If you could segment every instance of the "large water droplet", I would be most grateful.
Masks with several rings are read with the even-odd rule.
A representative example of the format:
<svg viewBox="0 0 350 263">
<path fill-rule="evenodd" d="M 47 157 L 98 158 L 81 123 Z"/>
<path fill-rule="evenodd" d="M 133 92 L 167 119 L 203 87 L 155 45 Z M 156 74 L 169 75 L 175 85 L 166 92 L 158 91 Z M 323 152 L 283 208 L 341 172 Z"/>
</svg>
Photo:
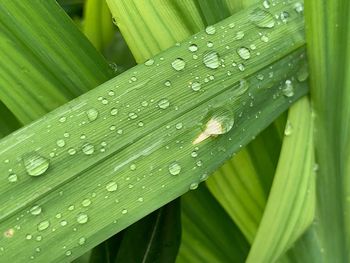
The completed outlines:
<svg viewBox="0 0 350 263">
<path fill-rule="evenodd" d="M 22 159 L 27 173 L 31 176 L 39 176 L 43 174 L 48 170 L 50 163 L 50 161 L 42 156 L 35 152 L 31 152 L 24 155 Z"/>
<path fill-rule="evenodd" d="M 8 180 L 10 183 L 14 183 L 18 181 L 18 176 L 15 174 L 13 173 L 8 176 Z"/>
<path fill-rule="evenodd" d="M 61 139 L 59 139 L 59 141 L 58 139 L 56 143 L 57 145 L 57 146 L 61 148 L 65 146 L 65 140 Z"/>
<path fill-rule="evenodd" d="M 191 189 L 189 190 L 194 190 L 198 188 L 198 183 L 196 182 L 192 183 L 191 183 L 189 188 Z"/>
<path fill-rule="evenodd" d="M 249 88 L 249 84 L 247 80 L 243 79 L 241 81 L 240 79 L 240 84 L 237 90 L 237 95 L 241 95 L 245 93 L 248 89 Z"/>
<path fill-rule="evenodd" d="M 208 51 L 203 54 L 203 62 L 207 68 L 215 69 L 219 67 L 220 65 L 220 59 L 218 53 L 215 51 Z"/>
<path fill-rule="evenodd" d="M 198 82 L 193 82 L 191 85 L 191 89 L 194 91 L 199 91 L 201 88 L 201 84 Z"/>
<path fill-rule="evenodd" d="M 309 76 L 308 68 L 307 67 L 307 63 L 303 63 L 299 69 L 297 73 L 297 79 L 299 82 L 303 82 L 307 80 Z"/>
<path fill-rule="evenodd" d="M 166 99 L 161 99 L 158 103 L 158 107 L 162 109 L 165 109 L 169 107 L 170 106 L 170 102 Z"/>
<path fill-rule="evenodd" d="M 215 26 L 211 26 L 213 25 L 206 27 L 205 31 L 208 35 L 212 35 L 216 33 L 216 29 Z"/>
<path fill-rule="evenodd" d="M 183 70 L 184 69 L 186 64 L 184 60 L 181 58 L 176 58 L 171 64 L 173 68 L 177 71 Z"/>
<path fill-rule="evenodd" d="M 112 108 L 110 112 L 111 115 L 114 116 L 118 114 L 118 109 L 116 108 Z"/>
<path fill-rule="evenodd" d="M 147 66 L 152 66 L 154 64 L 154 60 L 152 59 L 150 59 L 144 62 L 146 63 L 143 63 Z"/>
<path fill-rule="evenodd" d="M 34 206 L 30 208 L 29 212 L 33 215 L 39 215 L 41 213 L 42 209 L 39 205 L 34 205 Z"/>
<path fill-rule="evenodd" d="M 287 121 L 284 132 L 285 136 L 290 136 L 293 132 L 293 127 L 292 123 L 288 120 Z"/>
<path fill-rule="evenodd" d="M 181 171 L 181 166 L 178 162 L 174 162 L 170 164 L 168 168 L 170 174 L 173 175 L 178 175 Z"/>
<path fill-rule="evenodd" d="M 94 108 L 92 108 L 86 111 L 87 118 L 88 116 L 89 121 L 93 121 L 97 119 L 99 114 L 98 110 Z"/>
<path fill-rule="evenodd" d="M 294 95 L 294 88 L 291 80 L 286 80 L 284 86 L 282 90 L 284 96 L 289 97 L 295 96 Z"/>
<path fill-rule="evenodd" d="M 248 60 L 250 57 L 250 52 L 248 48 L 244 47 L 241 47 L 237 49 L 237 52 L 240 57 L 245 60 Z"/>
<path fill-rule="evenodd" d="M 190 50 L 188 51 L 195 52 L 198 50 L 198 46 L 195 44 L 191 44 L 188 49 Z"/>
<path fill-rule="evenodd" d="M 87 223 L 88 219 L 88 215 L 84 213 L 81 213 L 77 215 L 77 221 L 79 224 L 83 224 Z"/>
<path fill-rule="evenodd" d="M 250 21 L 255 25 L 260 28 L 272 28 L 275 26 L 275 22 L 274 18 L 271 13 L 260 8 L 256 8 L 250 13 L 249 17 Z"/>
<path fill-rule="evenodd" d="M 94 153 L 94 149 L 95 149 L 93 145 L 89 143 L 87 143 L 83 145 L 82 148 L 83 153 L 87 155 L 92 155 Z"/>
<path fill-rule="evenodd" d="M 50 226 L 50 222 L 46 220 L 41 222 L 40 222 L 37 227 L 38 231 L 42 231 L 46 229 Z"/>
<path fill-rule="evenodd" d="M 91 200 L 89 199 L 84 199 L 81 204 L 82 204 L 83 207 L 87 207 L 91 204 Z"/>
<path fill-rule="evenodd" d="M 118 188 L 118 186 L 116 182 L 111 182 L 106 185 L 106 190 L 109 192 L 113 192 L 117 190 Z"/>
</svg>

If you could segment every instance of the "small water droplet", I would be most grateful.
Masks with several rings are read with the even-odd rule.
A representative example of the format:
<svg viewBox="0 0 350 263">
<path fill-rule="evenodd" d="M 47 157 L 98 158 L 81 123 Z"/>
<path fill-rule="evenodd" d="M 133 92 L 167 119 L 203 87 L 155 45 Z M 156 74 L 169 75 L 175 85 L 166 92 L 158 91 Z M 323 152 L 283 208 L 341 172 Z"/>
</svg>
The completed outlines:
<svg viewBox="0 0 350 263">
<path fill-rule="evenodd" d="M 237 66 L 240 71 L 242 72 L 246 69 L 245 68 L 244 64 L 238 64 Z"/>
<path fill-rule="evenodd" d="M 294 95 L 294 88 L 291 80 L 286 80 L 282 91 L 284 96 L 289 97 L 295 96 Z"/>
<path fill-rule="evenodd" d="M 95 149 L 93 145 L 89 143 L 85 143 L 82 147 L 82 150 L 84 154 L 88 155 L 92 155 L 94 153 L 94 149 Z"/>
<path fill-rule="evenodd" d="M 33 215 L 38 215 L 42 212 L 42 208 L 38 205 L 34 205 L 34 206 L 30 208 L 29 212 Z"/>
<path fill-rule="evenodd" d="M 250 13 L 249 17 L 250 21 L 255 25 L 260 28 L 273 28 L 275 25 L 275 21 L 273 16 L 269 12 L 264 10 L 260 8 L 256 8 Z"/>
<path fill-rule="evenodd" d="M 291 135 L 293 131 L 293 127 L 292 123 L 288 120 L 287 120 L 284 132 L 285 136 L 289 136 Z"/>
<path fill-rule="evenodd" d="M 91 200 L 89 199 L 84 199 L 81 204 L 82 204 L 83 207 L 87 207 L 91 204 Z"/>
<path fill-rule="evenodd" d="M 114 116 L 118 114 L 118 109 L 116 108 L 112 108 L 110 112 L 111 115 Z"/>
<path fill-rule="evenodd" d="M 240 57 L 245 60 L 248 60 L 250 57 L 250 52 L 248 48 L 244 47 L 241 47 L 237 49 L 237 52 Z"/>
<path fill-rule="evenodd" d="M 154 60 L 152 59 L 148 59 L 147 62 L 146 60 L 144 64 L 147 66 L 152 66 L 154 64 Z"/>
<path fill-rule="evenodd" d="M 59 117 L 59 122 L 64 123 L 66 121 L 66 117 L 64 116 L 60 118 Z"/>
<path fill-rule="evenodd" d="M 158 107 L 162 109 L 165 109 L 169 107 L 170 106 L 170 102 L 166 99 L 161 99 L 158 103 Z"/>
<path fill-rule="evenodd" d="M 170 164 L 168 168 L 170 174 L 172 175 L 176 175 L 180 174 L 181 170 L 181 167 L 179 163 L 178 162 L 174 162 Z"/>
<path fill-rule="evenodd" d="M 280 15 L 280 19 L 281 19 L 283 23 L 287 23 L 288 20 L 290 15 L 289 14 L 288 12 L 284 11 L 282 11 Z"/>
<path fill-rule="evenodd" d="M 28 240 L 31 240 L 32 239 L 32 235 L 30 234 L 28 234 L 24 237 Z"/>
<path fill-rule="evenodd" d="M 215 69 L 219 67 L 221 65 L 219 56 L 217 52 L 215 51 L 208 51 L 203 54 L 203 62 L 205 65 L 207 67 L 211 69 Z"/>
<path fill-rule="evenodd" d="M 84 213 L 81 213 L 77 215 L 77 222 L 80 224 L 84 224 L 88 222 L 88 215 Z"/>
<path fill-rule="evenodd" d="M 123 209 L 122 212 L 122 214 L 127 214 L 128 212 L 128 210 L 127 209 Z"/>
<path fill-rule="evenodd" d="M 65 146 L 65 140 L 61 139 L 59 139 L 59 141 L 58 139 L 56 143 L 57 145 L 57 146 L 61 148 Z"/>
<path fill-rule="evenodd" d="M 17 174 L 12 173 L 13 174 L 11 174 L 8 176 L 8 180 L 10 183 L 14 183 L 18 181 L 18 177 Z"/>
<path fill-rule="evenodd" d="M 69 223 L 65 220 L 62 220 L 60 223 L 61 226 L 65 226 Z"/>
<path fill-rule="evenodd" d="M 128 117 L 132 120 L 137 118 L 138 116 L 136 113 L 132 112 L 131 111 L 128 115 Z"/>
<path fill-rule="evenodd" d="M 114 182 L 109 182 L 106 186 L 106 190 L 109 192 L 113 192 L 117 190 L 118 188 L 118 187 L 117 183 L 113 181 Z"/>
<path fill-rule="evenodd" d="M 164 81 L 166 82 L 164 83 L 166 87 L 170 87 L 171 85 L 171 81 L 167 80 L 168 81 Z"/>
<path fill-rule="evenodd" d="M 72 252 L 68 250 L 69 251 L 66 251 L 65 255 L 68 256 L 69 256 L 73 253 Z"/>
<path fill-rule="evenodd" d="M 239 31 L 237 32 L 236 33 L 236 34 L 234 38 L 235 40 L 239 40 L 243 39 L 245 35 L 243 31 Z"/>
<path fill-rule="evenodd" d="M 188 51 L 195 52 L 198 50 L 198 46 L 195 44 L 191 44 L 188 49 L 190 50 Z"/>
<path fill-rule="evenodd" d="M 191 85 L 191 89 L 194 91 L 199 91 L 201 88 L 201 84 L 198 82 L 193 82 Z"/>
<path fill-rule="evenodd" d="M 37 227 L 38 231 L 42 231 L 46 229 L 50 226 L 50 222 L 47 220 L 40 222 Z"/>
<path fill-rule="evenodd" d="M 209 41 L 207 43 L 207 47 L 212 48 L 214 46 L 213 42 Z"/>
<path fill-rule="evenodd" d="M 179 124 L 178 122 L 175 126 L 176 129 L 178 130 L 182 129 L 183 125 L 181 122 Z"/>
<path fill-rule="evenodd" d="M 208 35 L 212 35 L 216 33 L 216 29 L 215 26 L 214 26 L 210 25 L 212 26 L 207 26 L 205 30 L 205 31 Z"/>
<path fill-rule="evenodd" d="M 137 200 L 140 202 L 143 202 L 144 200 L 144 198 L 143 197 L 139 197 Z"/>
<path fill-rule="evenodd" d="M 86 111 L 87 118 L 88 116 L 89 121 L 95 121 L 98 117 L 99 113 L 97 109 L 93 108 L 92 108 Z"/>
<path fill-rule="evenodd" d="M 183 70 L 184 69 L 186 64 L 184 60 L 181 58 L 176 58 L 171 64 L 173 68 L 177 71 Z"/>
<path fill-rule="evenodd" d="M 295 2 L 294 9 L 298 14 L 299 14 L 303 12 L 304 8 L 303 4 L 299 2 L 297 2 L 296 4 Z"/>
<path fill-rule="evenodd" d="M 196 182 L 192 183 L 191 183 L 189 188 L 191 189 L 189 190 L 194 190 L 198 188 L 198 183 Z"/>
<path fill-rule="evenodd" d="M 50 163 L 50 161 L 42 156 L 35 152 L 31 152 L 24 155 L 23 155 L 22 159 L 27 173 L 31 176 L 39 176 L 43 174 L 48 170 Z"/>
<path fill-rule="evenodd" d="M 270 8 L 270 4 L 269 0 L 264 0 L 263 3 L 264 8 L 269 9 Z"/>
<path fill-rule="evenodd" d="M 80 245 L 84 245 L 86 241 L 86 238 L 82 237 L 80 239 L 79 237 L 78 244 Z"/>
<path fill-rule="evenodd" d="M 74 148 L 70 148 L 69 150 L 68 148 L 68 154 L 71 155 L 75 155 L 76 154 L 76 150 Z"/>
<path fill-rule="evenodd" d="M 297 79 L 299 82 L 303 82 L 307 80 L 309 76 L 308 68 L 307 67 L 307 63 L 303 63 L 299 69 L 297 73 Z"/>
<path fill-rule="evenodd" d="M 269 39 L 266 35 L 262 35 L 260 39 L 262 42 L 266 43 L 270 40 Z"/>
</svg>

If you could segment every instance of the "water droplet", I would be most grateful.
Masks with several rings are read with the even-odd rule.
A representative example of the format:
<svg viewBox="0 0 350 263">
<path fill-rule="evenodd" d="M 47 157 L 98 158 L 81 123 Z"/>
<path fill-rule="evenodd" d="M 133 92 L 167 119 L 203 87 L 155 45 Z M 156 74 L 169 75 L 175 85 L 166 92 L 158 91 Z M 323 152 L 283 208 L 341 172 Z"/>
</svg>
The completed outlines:
<svg viewBox="0 0 350 263">
<path fill-rule="evenodd" d="M 190 50 L 188 51 L 195 52 L 198 50 L 198 46 L 195 44 L 191 44 L 188 49 Z"/>
<path fill-rule="evenodd" d="M 74 148 L 70 148 L 69 150 L 68 148 L 68 153 L 69 155 L 73 155 L 76 154 L 76 150 Z"/>
<path fill-rule="evenodd" d="M 132 170 L 132 171 L 136 170 L 136 164 L 131 164 L 130 166 L 130 170 Z"/>
<path fill-rule="evenodd" d="M 171 85 L 171 81 L 167 80 L 167 82 L 166 80 L 164 84 L 166 85 L 164 86 L 170 87 Z"/>
<path fill-rule="evenodd" d="M 110 112 L 111 115 L 114 116 L 118 114 L 118 109 L 116 108 L 112 108 Z"/>
<path fill-rule="evenodd" d="M 231 29 L 235 27 L 235 23 L 233 22 L 229 24 L 229 28 L 231 28 Z"/>
<path fill-rule="evenodd" d="M 263 3 L 264 8 L 269 9 L 270 8 L 270 4 L 269 0 L 264 0 Z"/>
<path fill-rule="evenodd" d="M 42 212 L 42 208 L 38 205 L 34 205 L 34 206 L 30 208 L 29 212 L 33 215 L 38 215 Z"/>
<path fill-rule="evenodd" d="M 293 127 L 292 123 L 288 120 L 287 121 L 284 132 L 285 136 L 289 136 L 291 135 L 293 131 Z"/>
<path fill-rule="evenodd" d="M 179 124 L 178 122 L 175 126 L 176 129 L 178 130 L 182 129 L 183 125 L 181 122 Z"/>
<path fill-rule="evenodd" d="M 299 69 L 297 73 L 297 79 L 299 82 L 303 82 L 307 80 L 309 76 L 308 68 L 307 67 L 307 63 L 303 63 Z"/>
<path fill-rule="evenodd" d="M 287 22 L 289 17 L 289 13 L 285 11 L 282 11 L 280 15 L 280 20 L 281 18 L 282 22 L 286 23 Z"/>
<path fill-rule="evenodd" d="M 212 35 L 216 33 L 216 28 L 213 26 L 210 26 L 206 27 L 205 31 L 208 35 Z"/>
<path fill-rule="evenodd" d="M 209 41 L 207 43 L 207 47 L 212 48 L 214 46 L 213 42 Z"/>
<path fill-rule="evenodd" d="M 237 32 L 236 33 L 236 34 L 234 38 L 235 40 L 239 40 L 243 39 L 245 35 L 243 31 L 239 31 Z"/>
<path fill-rule="evenodd" d="M 28 240 L 31 240 L 32 239 L 32 235 L 30 234 L 28 234 L 24 237 Z"/>
<path fill-rule="evenodd" d="M 61 226 L 65 226 L 69 223 L 65 220 L 62 220 L 60 223 Z"/>
<path fill-rule="evenodd" d="M 270 40 L 269 39 L 266 35 L 262 35 L 260 39 L 262 42 L 266 43 Z"/>
<path fill-rule="evenodd" d="M 24 155 L 22 159 L 27 173 L 31 176 L 39 176 L 43 174 L 48 170 L 50 163 L 50 161 L 42 156 L 35 152 L 31 152 Z"/>
<path fill-rule="evenodd" d="M 295 2 L 294 9 L 298 14 L 299 14 L 303 12 L 304 8 L 303 4 L 299 2 L 297 2 L 296 4 Z"/>
<path fill-rule="evenodd" d="M 212 136 L 214 136 L 227 133 L 233 128 L 234 122 L 234 115 L 233 111 L 229 109 L 224 107 L 219 107 L 221 108 L 214 109 L 210 112 L 208 113 L 206 125 L 204 131 L 200 134 L 198 136 L 193 142 L 193 144 L 197 144 Z"/>
<path fill-rule="evenodd" d="M 150 59 L 144 62 L 146 63 L 143 63 L 147 66 L 152 66 L 154 64 L 154 60 L 152 59 Z"/>
<path fill-rule="evenodd" d="M 247 80 L 243 79 L 241 81 L 240 79 L 240 84 L 237 90 L 236 91 L 238 96 L 244 94 L 249 88 L 249 84 Z"/>
<path fill-rule="evenodd" d="M 82 204 L 83 207 L 87 207 L 91 204 L 91 200 L 89 199 L 84 199 L 81 204 Z"/>
<path fill-rule="evenodd" d="M 220 65 L 220 59 L 218 53 L 214 51 L 208 51 L 203 54 L 203 62 L 207 68 L 215 69 L 219 67 Z"/>
<path fill-rule="evenodd" d="M 181 171 L 181 167 L 179 163 L 178 162 L 174 162 L 170 164 L 168 168 L 170 174 L 173 175 L 178 175 Z"/>
<path fill-rule="evenodd" d="M 69 256 L 73 253 L 72 252 L 68 250 L 69 251 L 66 251 L 65 255 L 68 256 Z"/>
<path fill-rule="evenodd" d="M 118 188 L 118 186 L 116 182 L 109 182 L 106 186 L 106 190 L 109 192 L 113 192 L 117 190 Z"/>
<path fill-rule="evenodd" d="M 79 213 L 77 217 L 77 221 L 79 224 L 83 224 L 87 223 L 88 219 L 88 215 L 84 213 L 80 213 L 80 215 Z"/>
<path fill-rule="evenodd" d="M 131 111 L 128 115 L 128 117 L 132 120 L 137 118 L 138 116 L 136 113 L 132 112 Z"/>
<path fill-rule="evenodd" d="M 194 190 L 198 188 L 198 184 L 196 181 L 195 183 L 191 183 L 189 188 L 191 189 L 189 190 Z"/>
<path fill-rule="evenodd" d="M 75 207 L 74 205 L 70 205 L 68 208 L 69 211 L 73 211 Z"/>
<path fill-rule="evenodd" d="M 186 64 L 184 60 L 181 58 L 176 58 L 171 64 L 173 68 L 177 71 L 183 70 L 184 69 Z"/>
<path fill-rule="evenodd" d="M 87 143 L 83 145 L 82 148 L 83 153 L 87 155 L 92 155 L 94 152 L 94 146 L 92 144 L 88 143 Z"/>
<path fill-rule="evenodd" d="M 144 200 L 144 198 L 143 197 L 139 197 L 137 200 L 140 202 L 143 202 Z"/>
<path fill-rule="evenodd" d="M 194 158 L 198 156 L 198 153 L 196 151 L 192 151 L 191 156 Z"/>
<path fill-rule="evenodd" d="M 97 109 L 93 108 L 92 108 L 86 111 L 87 118 L 88 116 L 89 121 L 95 121 L 98 117 L 99 113 Z"/>
<path fill-rule="evenodd" d="M 66 116 L 65 118 L 64 116 L 60 118 L 59 121 L 59 122 L 64 123 L 66 120 Z"/>
<path fill-rule="evenodd" d="M 260 8 L 256 8 L 250 13 L 249 17 L 250 21 L 255 25 L 260 28 L 273 28 L 275 25 L 275 21 L 273 16 L 269 12 L 264 10 Z"/>
<path fill-rule="evenodd" d="M 250 57 L 250 52 L 248 48 L 244 47 L 241 47 L 237 49 L 237 52 L 240 57 L 245 60 L 248 60 Z"/>
<path fill-rule="evenodd" d="M 59 141 L 58 139 L 56 143 L 57 145 L 57 146 L 62 148 L 63 147 L 65 146 L 65 141 L 63 139 L 59 139 Z"/>
<path fill-rule="evenodd" d="M 191 89 L 194 91 L 199 91 L 201 88 L 201 84 L 198 82 L 193 82 L 191 85 Z"/>
<path fill-rule="evenodd" d="M 245 68 L 244 64 L 239 64 L 237 65 L 239 70 L 242 72 L 246 69 Z"/>
<path fill-rule="evenodd" d="M 165 109 L 169 107 L 170 106 L 170 102 L 166 99 L 161 99 L 158 103 L 158 107 L 162 109 Z"/>
<path fill-rule="evenodd" d="M 10 183 L 14 183 L 18 181 L 18 176 L 15 174 L 13 173 L 8 176 L 8 180 Z"/>
<path fill-rule="evenodd" d="M 123 209 L 122 212 L 122 214 L 127 214 L 128 212 L 128 210 L 127 209 Z"/>
<path fill-rule="evenodd" d="M 78 244 L 80 245 L 84 245 L 86 241 L 86 238 L 82 237 L 80 239 L 79 237 Z"/>
<path fill-rule="evenodd" d="M 291 80 L 286 80 L 282 91 L 284 96 L 289 97 L 295 96 L 294 95 L 294 88 Z"/>
<path fill-rule="evenodd" d="M 47 220 L 40 222 L 37 227 L 38 231 L 42 231 L 46 229 L 50 226 L 50 222 Z"/>
</svg>

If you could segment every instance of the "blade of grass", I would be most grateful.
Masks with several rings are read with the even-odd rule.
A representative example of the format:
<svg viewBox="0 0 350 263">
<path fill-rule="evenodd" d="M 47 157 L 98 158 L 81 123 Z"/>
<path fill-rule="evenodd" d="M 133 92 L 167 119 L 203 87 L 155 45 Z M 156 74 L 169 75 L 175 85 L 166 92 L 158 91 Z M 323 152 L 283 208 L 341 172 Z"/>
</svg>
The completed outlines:
<svg viewBox="0 0 350 263">
<path fill-rule="evenodd" d="M 0 91 L 0 97 L 3 102 L 18 119 L 21 123 L 25 124 L 40 117 L 49 111 L 111 78 L 113 74 L 100 54 L 96 52 L 80 31 L 75 27 L 70 19 L 62 10 L 55 1 L 16 1 L 6 0 L 1 3 L 0 14 L 0 38 L 2 42 L 0 53 L 1 60 Z"/>
<path fill-rule="evenodd" d="M 90 41 L 95 47 L 95 48 L 101 52 L 105 50 L 110 43 L 113 37 L 115 31 L 114 28 L 111 15 L 105 0 L 86 0 L 84 7 L 84 20 L 83 31 Z"/>
<path fill-rule="evenodd" d="M 186 45 L 177 46 L 155 57 L 153 66 L 141 65 L 53 112 L 30 126 L 1 141 L 1 159 L 9 160 L 1 169 L 12 167 L 20 180 L 14 185 L 4 184 L 8 190 L 0 191 L 16 197 L 16 202 L 2 204 L 2 226 L 7 237 L 2 256 L 6 258 L 13 255 L 14 250 L 24 252 L 17 260 L 26 260 L 35 250 L 36 243 L 31 242 L 39 237 L 49 242 L 40 244 L 42 253 L 34 256 L 39 259 L 59 260 L 71 255 L 70 260 L 81 254 L 102 240 L 189 189 L 195 187 L 201 175 L 212 171 L 242 145 L 246 143 L 288 106 L 306 92 L 306 85 L 295 83 L 295 97 L 285 98 L 280 91 L 280 80 L 295 74 L 300 62 L 302 50 L 272 65 L 272 58 L 277 61 L 304 44 L 301 19 L 295 15 L 290 24 L 277 26 L 271 34 L 283 35 L 290 31 L 289 39 L 273 38 L 281 47 L 280 53 L 259 45 L 260 56 L 253 56 L 243 72 L 237 70 L 235 75 L 226 80 L 227 69 L 222 67 L 215 70 L 205 68 L 202 64 L 202 58 L 192 61 Z M 195 147 L 191 144 L 201 131 L 201 124 L 208 113 L 208 104 L 210 109 L 225 105 L 238 115 L 245 108 L 244 118 L 238 118 L 232 131 L 226 135 L 207 140 L 201 144 L 198 154 L 204 164 L 193 171 L 191 177 L 171 177 L 167 171 L 174 160 L 181 163 L 181 173 L 198 166 L 198 160 L 194 163 L 190 153 Z M 234 41 L 229 30 L 225 38 L 221 38 L 220 31 L 228 27 L 232 20 L 241 21 L 243 29 L 256 31 L 247 20 L 247 13 L 243 12 L 216 25 L 217 34 L 207 35 L 203 32 L 186 41 L 195 41 L 201 50 L 209 40 L 218 43 L 216 50 L 227 65 L 231 65 L 231 53 L 225 47 Z M 22 162 L 28 152 L 50 159 L 49 169 L 43 177 L 31 178 L 27 175 Z M 197 94 L 190 89 L 183 91 L 192 73 L 202 76 L 215 71 L 215 80 L 202 85 L 201 93 Z M 171 62 L 180 54 L 186 62 L 186 71 L 178 72 L 171 67 Z M 108 193 L 104 186 L 110 186 L 111 181 L 115 181 L 119 188 L 115 197 L 105 198 Z M 41 205 L 43 213 L 38 218 L 26 212 L 35 203 Z M 274 72 L 274 77 L 260 81 L 254 75 L 258 69 L 263 69 L 260 73 Z M 165 110 L 157 108 L 157 103 L 165 96 L 173 105 Z M 137 113 L 138 119 L 134 119 L 131 109 L 135 109 L 144 101 L 148 101 L 148 107 Z M 82 246 L 77 246 L 71 229 L 78 229 L 75 238 L 85 237 L 88 241 Z M 117 140 L 118 136 L 109 120 L 123 128 L 122 140 Z M 67 247 L 66 251 L 53 251 L 49 245 L 54 238 L 55 244 Z M 118 107 L 121 123 L 109 113 L 114 107 Z M 80 205 L 84 198 L 93 199 L 93 205 L 87 208 Z M 25 237 L 29 233 L 28 245 L 18 247 Z M 135 201 L 142 191 L 144 195 L 145 203 Z M 62 221 L 67 221 L 72 228 L 60 228 Z M 173 89 L 165 88 L 164 82 L 170 79 Z M 57 149 L 57 142 L 63 138 L 66 144 Z M 154 93 L 154 86 L 162 86 L 166 89 Z M 252 107 L 248 106 L 251 101 L 251 94 L 256 95 Z M 174 126 L 180 122 L 183 128 L 178 131 Z M 25 214 L 21 221 L 15 221 L 19 214 Z M 235 143 L 229 148 L 225 147 L 230 140 Z M 135 162 L 137 166 L 136 170 L 128 168 Z M 276 13 L 281 6 L 276 5 L 272 11 Z M 143 128 L 137 128 L 141 119 L 144 124 Z M 97 173 L 104 173 L 104 177 L 95 177 Z M 144 177 L 144 170 L 153 173 Z M 243 77 L 247 77 L 246 82 L 239 82 Z M 245 88 L 246 83 L 250 84 L 247 92 Z M 81 139 L 82 133 L 89 140 Z M 86 142 L 95 147 L 86 147 Z M 101 211 L 110 211 L 109 216 Z M 22 138 L 20 145 L 16 138 Z M 290 67 L 282 67 L 286 62 Z M 49 130 L 47 124 L 54 125 Z M 80 188 L 84 179 L 84 189 Z M 20 230 L 14 226 L 21 224 Z M 153 81 L 151 86 L 146 81 Z M 242 128 L 247 132 L 241 134 Z M 89 157 L 92 148 L 94 153 Z M 214 160 L 211 154 L 217 155 Z M 182 147 L 177 147 L 181 141 Z M 48 231 L 52 227 L 54 232 Z"/>
<path fill-rule="evenodd" d="M 249 245 L 245 238 L 226 212 L 212 195 L 203 183 L 196 191 L 185 194 L 182 198 L 183 207 L 182 211 L 183 233 L 182 242 L 176 263 L 189 262 L 193 263 L 198 262 L 244 262 L 249 252 Z"/>
<path fill-rule="evenodd" d="M 328 262 L 336 260 L 340 262 L 349 262 L 350 258 L 349 252 L 350 238 L 349 220 L 350 208 L 349 198 L 350 194 L 350 108 L 349 104 L 350 92 L 350 50 L 349 46 L 350 36 L 350 23 L 348 18 L 350 14 L 350 2 L 345 0 L 335 1 L 312 0 L 306 1 L 305 10 L 307 29 L 308 53 L 310 61 L 311 83 L 311 96 L 315 110 L 316 135 L 315 133 L 316 159 L 319 166 L 317 181 L 317 223 L 315 227 L 319 237 L 320 248 L 323 256 L 323 262 Z"/>
</svg>

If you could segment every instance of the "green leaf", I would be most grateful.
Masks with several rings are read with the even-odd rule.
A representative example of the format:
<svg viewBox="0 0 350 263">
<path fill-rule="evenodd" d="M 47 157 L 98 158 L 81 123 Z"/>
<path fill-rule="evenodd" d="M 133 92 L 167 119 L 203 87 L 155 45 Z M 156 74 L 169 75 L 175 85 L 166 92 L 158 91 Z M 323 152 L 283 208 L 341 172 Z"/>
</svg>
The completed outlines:
<svg viewBox="0 0 350 263">
<path fill-rule="evenodd" d="M 21 123 L 25 124 L 37 119 L 49 111 L 57 107 L 107 80 L 112 77 L 112 73 L 105 61 L 94 49 L 79 30 L 75 27 L 70 19 L 62 10 L 55 1 L 18 1 L 6 0 L 1 3 L 0 16 L 0 38 L 2 42 L 0 53 L 1 60 L 0 93 L 0 98 L 13 114 L 18 118 Z"/>
<path fill-rule="evenodd" d="M 21 127 L 20 123 L 18 121 L 3 103 L 0 100 L 0 138 L 4 137 L 12 132 L 17 129 Z"/>
<path fill-rule="evenodd" d="M 21 250 L 16 259 L 23 262 L 33 257 L 39 260 L 52 261 L 72 260 L 108 237 L 187 191 L 194 188 L 234 152 L 249 141 L 292 103 L 307 92 L 306 83 L 295 81 L 294 97 L 283 96 L 284 80 L 294 77 L 303 61 L 304 45 L 302 16 L 297 15 L 291 16 L 290 23 L 277 25 L 268 31 L 275 44 L 280 48 L 277 52 L 261 41 L 257 32 L 261 31 L 249 22 L 249 14 L 254 9 L 249 9 L 215 25 L 216 33 L 212 35 L 202 32 L 186 40 L 182 45 L 174 47 L 158 55 L 144 65 L 139 65 L 52 112 L 31 125 L 0 141 L 0 162 L 5 164 L 0 167 L 0 172 L 7 175 L 10 168 L 18 176 L 18 183 L 9 183 L 7 177 L 1 178 L 1 197 L 11 201 L 1 204 L 1 222 L 5 236 L 0 242 L 2 259 L 12 258 L 14 253 Z M 239 43 L 245 46 L 254 43 L 261 54 L 245 62 L 246 68 L 243 72 L 233 66 L 231 77 L 227 78 L 227 69 L 233 62 L 244 63 L 241 59 L 225 46 L 230 46 L 236 50 L 235 29 L 229 30 L 229 24 L 239 22 L 248 37 Z M 227 128 L 228 133 L 207 139 L 197 145 L 193 145 L 208 121 L 216 120 Z M 206 67 L 203 63 L 208 41 L 213 41 L 216 51 L 222 59 L 222 66 L 215 69 Z M 201 77 L 201 92 L 196 92 L 189 87 L 184 90 L 196 75 Z M 194 59 L 188 49 L 188 41 L 195 42 L 199 48 L 198 59 Z M 272 13 L 291 8 L 292 4 L 288 6 L 277 5 L 270 9 Z M 177 71 L 179 60 L 180 56 L 185 62 L 186 70 Z M 29 211 L 36 205 L 41 206 L 41 213 L 37 216 Z M 267 76 L 273 71 L 273 77 L 259 80 L 255 74 Z M 41 253 L 35 252 L 38 247 L 38 240 L 45 240 L 39 243 Z M 172 82 L 171 89 L 163 83 Z M 198 158 L 190 156 L 194 150 Z M 233 114 L 235 124 L 231 126 Z M 57 251 L 56 246 L 65 248 Z M 226 36 L 221 37 L 226 28 Z M 210 63 L 218 63 L 214 58 Z M 55 241 L 56 247 L 50 246 Z"/>
<path fill-rule="evenodd" d="M 350 51 L 349 47 L 350 35 L 350 5 L 349 1 L 343 0 L 336 1 L 313 0 L 305 2 L 305 14 L 307 26 L 308 55 L 310 63 L 311 81 L 311 96 L 315 113 L 315 136 L 316 160 L 319 166 L 317 178 L 317 222 L 315 226 L 319 239 L 320 250 L 323 254 L 322 262 L 330 262 L 336 260 L 340 262 L 349 262 L 350 258 L 349 248 L 350 244 L 350 229 L 349 225 L 350 197 L 350 106 L 349 100 L 350 96 Z"/>
<path fill-rule="evenodd" d="M 310 224 L 314 218 L 315 204 L 315 178 L 313 170 L 314 166 L 313 137 L 313 126 L 310 107 L 307 97 L 299 101 L 290 109 L 285 131 L 286 136 L 283 142 L 280 158 L 267 204 L 255 238 L 248 256 L 247 262 L 256 262 L 257 258 L 261 262 L 275 262 L 295 241 L 305 230 Z"/>
<path fill-rule="evenodd" d="M 156 262 L 174 262 L 178 252 L 181 235 L 180 206 L 180 198 L 178 200 L 167 205 L 149 215 L 137 223 L 131 226 L 125 230 L 121 246 L 118 251 L 116 262 L 143 262 L 147 263 Z"/>
<path fill-rule="evenodd" d="M 182 197 L 182 221 L 183 233 L 182 242 L 176 263 L 189 262 L 193 263 L 198 262 L 244 262 L 248 254 L 249 249 L 249 245 L 240 231 L 222 207 L 203 184 L 194 192 L 189 192 Z"/>
<path fill-rule="evenodd" d="M 114 28 L 111 15 L 105 0 L 86 0 L 84 8 L 84 22 L 83 29 L 84 33 L 95 47 L 95 48 L 101 52 L 109 45 L 113 37 L 114 33 Z"/>
</svg>

